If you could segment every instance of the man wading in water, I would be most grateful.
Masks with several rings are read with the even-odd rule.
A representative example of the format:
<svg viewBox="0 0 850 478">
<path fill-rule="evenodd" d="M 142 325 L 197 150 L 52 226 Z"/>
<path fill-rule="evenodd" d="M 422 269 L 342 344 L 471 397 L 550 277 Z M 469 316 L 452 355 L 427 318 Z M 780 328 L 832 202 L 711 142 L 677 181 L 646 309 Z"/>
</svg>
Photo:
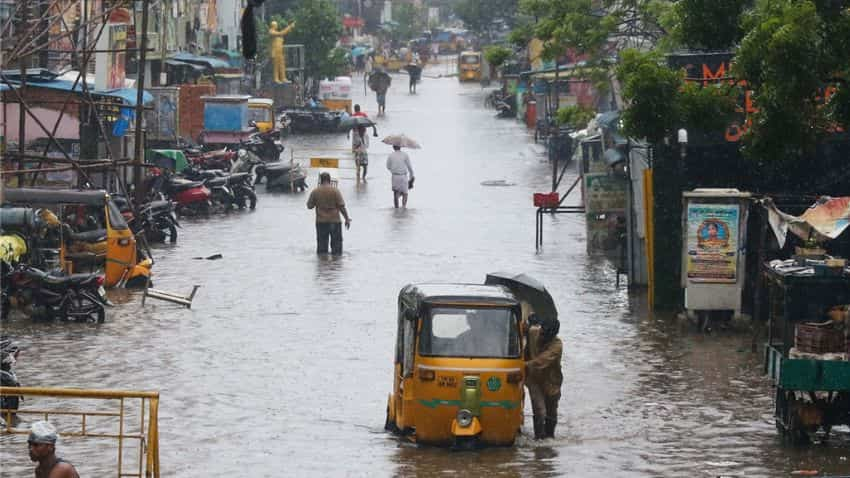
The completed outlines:
<svg viewBox="0 0 850 478">
<path fill-rule="evenodd" d="M 35 472 L 35 478 L 80 478 L 74 466 L 61 458 L 55 456 L 55 445 L 58 438 L 58 434 L 55 428 L 49 423 L 45 421 L 40 421 L 33 424 L 28 439 L 28 446 L 30 458 L 33 462 L 38 462 Z"/>
<path fill-rule="evenodd" d="M 343 239 L 340 215 L 344 216 L 346 230 L 350 227 L 351 219 L 348 213 L 342 196 L 339 190 L 331 184 L 331 177 L 329 173 L 324 172 L 319 175 L 320 185 L 311 192 L 307 204 L 308 209 L 316 209 L 317 254 L 328 254 L 328 243 L 330 238 L 331 251 L 333 255 L 341 255 Z"/>
</svg>

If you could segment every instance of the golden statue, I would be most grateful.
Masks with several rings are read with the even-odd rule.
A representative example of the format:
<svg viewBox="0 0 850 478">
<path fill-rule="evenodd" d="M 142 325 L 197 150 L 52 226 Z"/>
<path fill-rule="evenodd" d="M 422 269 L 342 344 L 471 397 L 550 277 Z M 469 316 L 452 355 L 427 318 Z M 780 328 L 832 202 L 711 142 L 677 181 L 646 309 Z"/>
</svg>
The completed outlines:
<svg viewBox="0 0 850 478">
<path fill-rule="evenodd" d="M 279 31 L 277 21 L 272 21 L 268 32 L 271 39 L 271 54 L 273 65 L 274 82 L 279 83 L 284 83 L 288 82 L 286 75 L 286 62 L 284 44 L 284 38 L 295 27 L 295 22 L 290 23 L 286 28 Z"/>
</svg>

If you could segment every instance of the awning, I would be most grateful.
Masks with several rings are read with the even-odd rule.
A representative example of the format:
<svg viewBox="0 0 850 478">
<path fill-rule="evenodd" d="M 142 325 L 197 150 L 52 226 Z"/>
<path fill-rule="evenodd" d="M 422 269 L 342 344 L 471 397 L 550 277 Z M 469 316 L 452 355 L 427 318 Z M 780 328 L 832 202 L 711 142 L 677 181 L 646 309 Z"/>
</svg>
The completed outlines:
<svg viewBox="0 0 850 478">
<path fill-rule="evenodd" d="M 231 68 L 230 64 L 226 61 L 214 57 L 200 56 L 184 52 L 180 52 L 171 56 L 170 58 L 176 60 L 189 63 L 201 64 L 205 64 L 214 69 L 226 69 Z"/>
<path fill-rule="evenodd" d="M 243 65 L 243 59 L 241 53 L 232 50 L 220 49 L 214 49 L 211 53 L 220 57 L 226 57 L 228 62 L 231 67 L 237 68 L 241 68 Z"/>
<path fill-rule="evenodd" d="M 78 81 L 75 86 L 73 81 L 60 79 L 56 79 L 48 81 L 27 81 L 27 88 L 43 88 L 70 92 L 79 93 L 83 93 L 82 83 Z M 105 90 L 94 90 L 94 85 L 89 83 L 87 86 L 92 95 L 120 98 L 129 106 L 136 106 L 137 89 L 128 88 Z M 147 104 L 153 101 L 153 96 L 147 92 L 143 92 L 143 104 Z M 20 85 L 19 81 L 8 81 L 15 86 Z"/>
<path fill-rule="evenodd" d="M 208 68 L 199 64 L 190 63 L 178 60 L 170 59 L 165 61 L 166 65 L 178 68 L 183 68 L 187 67 L 199 72 L 205 71 Z"/>
</svg>

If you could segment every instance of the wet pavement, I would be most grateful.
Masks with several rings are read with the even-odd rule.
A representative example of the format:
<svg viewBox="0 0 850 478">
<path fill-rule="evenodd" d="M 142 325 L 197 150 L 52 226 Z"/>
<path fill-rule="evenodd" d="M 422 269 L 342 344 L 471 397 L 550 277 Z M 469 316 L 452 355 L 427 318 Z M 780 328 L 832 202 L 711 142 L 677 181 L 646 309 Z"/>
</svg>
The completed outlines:
<svg viewBox="0 0 850 478">
<path fill-rule="evenodd" d="M 24 350 L 16 372 L 24 385 L 160 390 L 161 461 L 164 477 L 231 476 L 432 476 L 443 474 L 470 476 L 724 476 L 773 477 L 801 469 L 850 474 L 850 441 L 846 433 L 828 444 L 795 449 L 781 442 L 773 426 L 771 388 L 761 372 L 760 354 L 750 352 L 750 335 L 742 332 L 704 336 L 673 320 L 648 316 L 641 298 L 615 286 L 615 271 L 606 261 L 586 256 L 583 218 L 576 216 L 547 217 L 544 251 L 535 254 L 532 193 L 548 190 L 551 171 L 522 124 L 499 119 L 483 108 L 484 92 L 478 84 L 459 84 L 455 78 L 436 78 L 448 70 L 442 65 L 429 69 L 415 96 L 407 93 L 407 76 L 396 76 L 387 100 L 387 117 L 378 119 L 380 135 L 404 132 L 425 146 L 411 154 L 417 179 L 407 210 L 394 210 L 385 158 L 390 149 L 372 137 L 369 183 L 357 185 L 348 160 L 339 185 L 354 219 L 340 258 L 316 257 L 313 213 L 305 208 L 307 194 L 267 194 L 261 186 L 258 210 L 201 221 L 184 220 L 178 244 L 155 249 L 157 287 L 182 294 L 201 284 L 192 311 L 157 301 L 142 307 L 137 293 L 112 291 L 113 307 L 105 324 L 36 324 L 19 317 L 4 325 L 4 332 L 18 337 Z M 406 283 L 423 281 L 480 282 L 491 270 L 523 270 L 545 282 L 559 306 L 565 347 L 563 392 L 557 440 L 537 444 L 524 435 L 513 448 L 461 453 L 406 444 L 383 431 L 385 405 L 391 388 L 397 293 Z M 102 441 L 67 439 L 59 448 L 87 476 L 113 476 L 116 452 Z M 23 437 L 0 438 L 0 477 L 17 477 L 31 474 Z M 290 138 L 285 142 L 296 158 L 333 155 L 349 143 L 343 135 Z M 354 80 L 355 98 L 369 114 L 377 110 L 373 93 L 363 99 L 362 82 Z M 194 258 L 217 253 L 224 257 L 214 262 Z M 501 179 L 513 186 L 486 186 Z"/>
</svg>

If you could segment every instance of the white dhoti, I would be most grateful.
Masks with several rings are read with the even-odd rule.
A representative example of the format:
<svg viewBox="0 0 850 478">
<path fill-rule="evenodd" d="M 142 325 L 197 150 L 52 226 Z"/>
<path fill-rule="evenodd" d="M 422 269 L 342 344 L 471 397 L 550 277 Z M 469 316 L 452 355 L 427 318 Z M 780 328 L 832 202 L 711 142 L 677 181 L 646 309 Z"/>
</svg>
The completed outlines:
<svg viewBox="0 0 850 478">
<path fill-rule="evenodd" d="M 399 193 L 407 194 L 409 189 L 408 184 L 408 174 L 392 174 L 392 190 Z"/>
</svg>

